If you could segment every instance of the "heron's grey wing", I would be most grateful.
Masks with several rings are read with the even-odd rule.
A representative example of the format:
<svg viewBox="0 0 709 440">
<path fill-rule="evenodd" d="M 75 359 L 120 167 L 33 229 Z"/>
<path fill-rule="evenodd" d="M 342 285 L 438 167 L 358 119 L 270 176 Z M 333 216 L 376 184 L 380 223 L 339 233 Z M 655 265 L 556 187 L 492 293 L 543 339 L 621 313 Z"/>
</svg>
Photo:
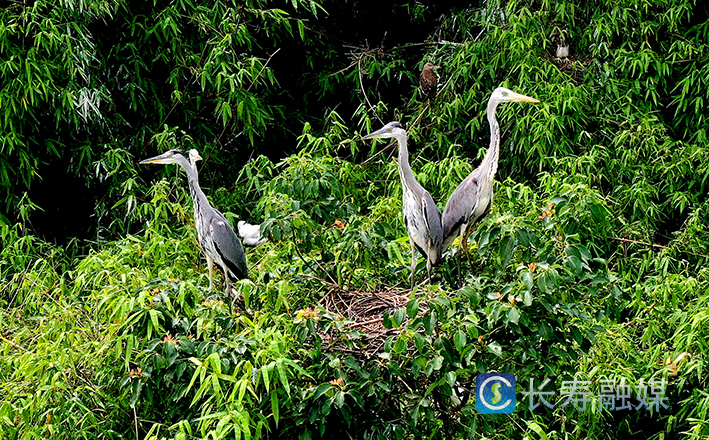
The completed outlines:
<svg viewBox="0 0 709 440">
<path fill-rule="evenodd" d="M 238 279 L 248 278 L 248 271 L 246 257 L 241 243 L 230 224 L 222 214 L 215 210 L 217 214 L 210 220 L 210 230 L 215 249 L 230 272 Z"/>
<path fill-rule="evenodd" d="M 431 258 L 431 263 L 435 264 L 442 251 L 443 237 L 442 216 L 439 209 L 428 192 L 424 192 L 421 203 L 422 203 L 423 217 L 428 231 L 428 235 L 436 249 L 436 258 Z"/>
<path fill-rule="evenodd" d="M 222 220 L 226 222 L 229 226 L 230 224 L 230 223 L 224 215 L 224 214 L 219 211 L 219 210 L 212 207 L 213 212 Z"/>
<path fill-rule="evenodd" d="M 479 199 L 479 188 L 477 175 L 474 171 L 456 188 L 446 204 L 442 217 L 444 249 L 455 239 L 462 225 L 468 223 L 472 214 L 476 209 Z"/>
</svg>

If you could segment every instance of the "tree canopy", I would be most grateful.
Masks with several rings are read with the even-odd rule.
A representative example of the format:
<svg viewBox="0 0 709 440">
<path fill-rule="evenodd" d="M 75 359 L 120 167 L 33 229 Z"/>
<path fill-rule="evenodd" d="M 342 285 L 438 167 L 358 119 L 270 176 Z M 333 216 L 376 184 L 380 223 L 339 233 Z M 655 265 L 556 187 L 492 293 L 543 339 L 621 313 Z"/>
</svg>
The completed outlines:
<svg viewBox="0 0 709 440">
<path fill-rule="evenodd" d="M 708 349 L 709 251 L 709 8 L 699 1 L 485 1 L 466 4 L 401 2 L 63 0 L 59 3 L 0 1 L 0 185 L 4 188 L 0 218 L 0 431 L 8 438 L 493 438 L 702 438 L 709 435 L 709 405 L 703 368 Z M 538 98 L 540 104 L 503 104 L 498 110 L 502 139 L 492 210 L 470 235 L 471 261 L 457 271 L 454 245 L 434 271 L 434 282 L 409 289 L 409 243 L 401 216 L 401 188 L 393 146 L 359 139 L 393 119 L 407 127 L 413 172 L 442 209 L 454 188 L 480 163 L 489 142 L 486 100 L 498 85 Z M 235 224 L 240 218 L 259 225 L 270 241 L 246 252 L 252 279 L 238 281 L 236 300 L 208 290 L 208 276 L 196 238 L 184 174 L 174 166 L 141 168 L 138 160 L 172 148 L 201 151 L 200 181 L 211 202 Z M 495 371 L 517 376 L 517 410 L 508 416 L 482 414 L 476 409 L 475 376 Z M 550 378 L 553 408 L 532 406 L 519 392 Z M 438 95 L 430 103 L 417 84 L 424 63 L 438 64 Z M 636 410 L 610 408 L 601 386 L 628 387 Z M 569 381 L 589 384 L 584 409 L 561 398 Z M 667 409 L 638 399 L 649 384 L 662 384 Z"/>
</svg>

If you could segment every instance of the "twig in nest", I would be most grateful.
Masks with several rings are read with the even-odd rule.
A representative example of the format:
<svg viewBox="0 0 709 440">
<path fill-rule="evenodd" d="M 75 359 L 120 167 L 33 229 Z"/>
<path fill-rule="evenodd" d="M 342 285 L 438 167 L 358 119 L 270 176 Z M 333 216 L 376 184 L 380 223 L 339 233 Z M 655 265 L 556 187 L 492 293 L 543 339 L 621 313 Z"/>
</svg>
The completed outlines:
<svg viewBox="0 0 709 440">
<path fill-rule="evenodd" d="M 326 349 L 368 358 L 380 352 L 388 337 L 399 333 L 401 329 L 392 329 L 384 327 L 383 320 L 384 313 L 398 309 L 407 303 L 408 297 L 403 290 L 393 290 L 378 292 L 360 292 L 345 290 L 334 286 L 320 301 L 329 313 L 341 316 L 354 322 L 348 323 L 348 329 L 360 331 L 361 337 L 357 343 L 359 349 L 353 349 L 342 341 L 329 334 L 322 335 Z M 421 304 L 421 312 L 425 313 L 428 308 L 425 304 Z"/>
<path fill-rule="evenodd" d="M 381 322 L 381 318 L 378 317 L 378 318 L 368 320 L 368 321 L 357 322 L 349 325 L 350 328 L 363 326 L 369 324 Z"/>
</svg>

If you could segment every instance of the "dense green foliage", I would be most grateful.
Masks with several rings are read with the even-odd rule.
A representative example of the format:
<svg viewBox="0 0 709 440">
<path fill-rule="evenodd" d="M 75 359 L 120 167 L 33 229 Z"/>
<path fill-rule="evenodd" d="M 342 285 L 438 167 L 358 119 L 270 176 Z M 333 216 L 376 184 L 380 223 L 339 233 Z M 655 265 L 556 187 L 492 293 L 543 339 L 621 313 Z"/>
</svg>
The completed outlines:
<svg viewBox="0 0 709 440">
<path fill-rule="evenodd" d="M 709 141 L 709 10 L 700 2 L 481 1 L 464 8 L 403 3 L 380 16 L 381 4 L 347 3 L 147 1 L 0 3 L 0 125 L 0 184 L 6 189 L 0 228 L 0 438 L 359 438 L 376 439 L 441 438 L 706 438 L 709 434 L 709 399 L 704 364 L 709 351 Z M 470 236 L 471 260 L 456 268 L 457 243 L 435 269 L 433 282 L 409 290 L 409 244 L 401 217 L 401 189 L 393 150 L 380 143 L 359 142 L 360 136 L 395 118 L 408 127 L 413 171 L 441 207 L 458 183 L 479 163 L 490 139 L 484 105 L 491 91 L 500 84 L 540 100 L 539 104 L 503 104 L 498 111 L 503 137 L 492 211 Z M 237 300 L 208 290 L 208 274 L 197 243 L 184 173 L 173 167 L 138 170 L 137 160 L 158 150 L 195 148 L 204 155 L 200 181 L 212 203 L 232 219 L 260 223 L 271 241 L 248 251 L 251 279 L 237 282 Z M 606 380 L 638 386 L 641 381 L 666 380 L 667 408 L 609 411 L 602 407 L 598 387 Z M 475 409 L 474 376 L 487 370 L 515 373 L 518 383 L 518 409 L 510 415 L 482 415 Z M 41 218 L 54 215 L 50 201 L 34 195 L 39 184 L 89 196 L 90 216 L 71 209 L 71 220 L 92 230 L 90 247 L 64 229 L 48 233 Z M 549 377 L 558 398 L 564 380 L 590 380 L 591 402 L 583 412 L 572 405 L 531 410 L 519 392 Z M 419 70 L 426 60 L 441 65 L 439 96 L 430 106 L 417 88 Z M 560 36 L 571 46 L 569 58 L 554 57 Z M 61 188 L 52 176 L 58 167 L 71 182 Z M 370 22 L 370 31 L 352 28 Z"/>
</svg>

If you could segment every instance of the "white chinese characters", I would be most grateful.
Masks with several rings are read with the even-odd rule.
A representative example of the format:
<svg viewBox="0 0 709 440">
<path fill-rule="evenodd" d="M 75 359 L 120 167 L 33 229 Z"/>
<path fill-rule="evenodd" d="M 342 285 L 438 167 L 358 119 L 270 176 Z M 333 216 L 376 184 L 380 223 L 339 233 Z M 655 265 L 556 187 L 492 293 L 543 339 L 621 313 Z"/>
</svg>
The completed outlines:
<svg viewBox="0 0 709 440">
<path fill-rule="evenodd" d="M 651 378 L 647 383 L 643 378 L 633 387 L 622 378 L 618 384 L 615 380 L 604 378 L 599 381 L 597 395 L 591 389 L 592 385 L 591 381 L 574 378 L 570 380 L 563 380 L 559 392 L 559 406 L 564 408 L 571 404 L 575 408 L 583 412 L 595 401 L 606 410 L 612 411 L 645 409 L 655 411 L 668 408 L 667 399 L 665 392 L 667 384 L 666 379 Z M 532 412 L 542 404 L 551 409 L 555 408 L 555 404 L 551 402 L 557 394 L 549 386 L 551 379 L 546 378 L 541 385 L 535 388 L 534 379 L 529 378 L 529 390 L 521 392 L 529 400 L 529 408 Z M 633 388 L 635 392 L 633 397 Z"/>
</svg>

